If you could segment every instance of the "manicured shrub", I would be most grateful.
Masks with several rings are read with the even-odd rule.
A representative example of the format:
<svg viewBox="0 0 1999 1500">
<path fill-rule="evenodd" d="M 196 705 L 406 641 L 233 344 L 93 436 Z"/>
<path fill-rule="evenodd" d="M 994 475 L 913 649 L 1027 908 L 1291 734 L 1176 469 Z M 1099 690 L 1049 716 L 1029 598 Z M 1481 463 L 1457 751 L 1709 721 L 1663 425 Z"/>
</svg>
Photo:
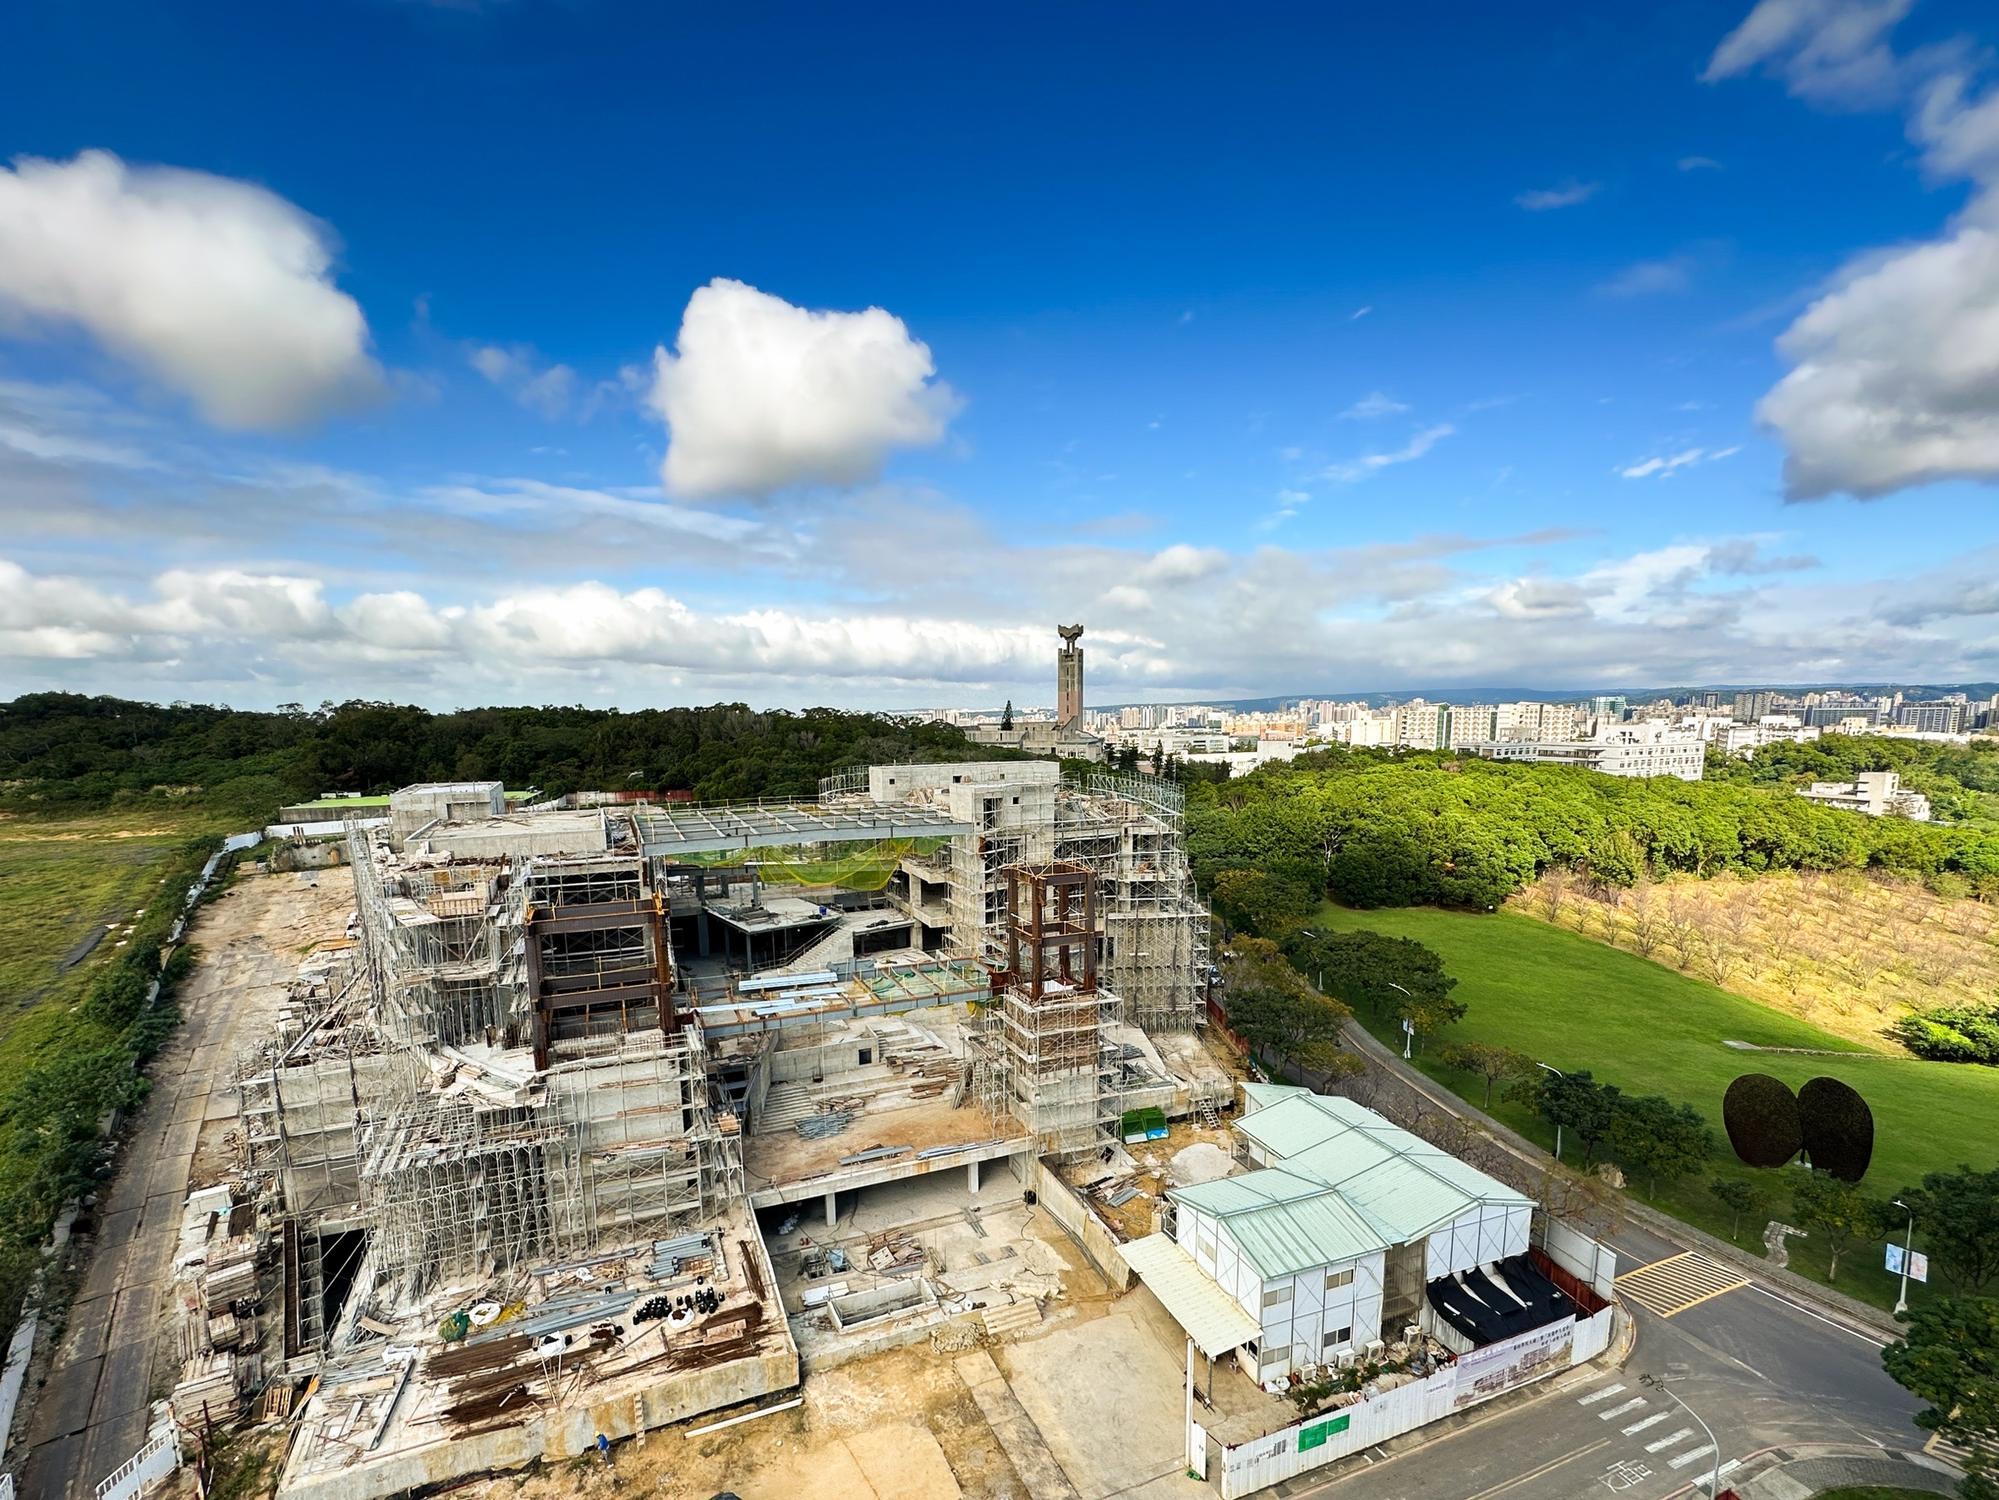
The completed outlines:
<svg viewBox="0 0 1999 1500">
<path fill-rule="evenodd" d="M 1858 1091 L 1838 1079 L 1821 1076 L 1807 1081 L 1798 1092 L 1798 1111 L 1804 1148 L 1814 1168 L 1850 1183 L 1858 1183 L 1865 1175 L 1871 1160 L 1874 1138 L 1874 1124 L 1871 1111 Z"/>
<path fill-rule="evenodd" d="M 1768 1074 L 1751 1073 L 1735 1078 L 1724 1095 L 1723 1110 L 1726 1133 L 1738 1158 L 1751 1167 L 1777 1167 L 1795 1157 L 1803 1141 L 1799 1102 L 1787 1084 Z"/>
</svg>

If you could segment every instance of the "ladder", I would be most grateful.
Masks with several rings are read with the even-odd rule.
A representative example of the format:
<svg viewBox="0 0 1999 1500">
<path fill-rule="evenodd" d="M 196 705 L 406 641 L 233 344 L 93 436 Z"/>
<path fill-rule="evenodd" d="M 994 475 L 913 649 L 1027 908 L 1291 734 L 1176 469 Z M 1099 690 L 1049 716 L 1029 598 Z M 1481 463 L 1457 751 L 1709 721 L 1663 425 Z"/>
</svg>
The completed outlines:
<svg viewBox="0 0 1999 1500">
<path fill-rule="evenodd" d="M 1211 1096 L 1203 1094 L 1194 1100 L 1194 1109 L 1197 1120 L 1206 1128 L 1220 1130 L 1220 1118 L 1215 1102 Z"/>
<path fill-rule="evenodd" d="M 298 1266 L 299 1350 L 301 1354 L 319 1352 L 324 1340 L 322 1238 L 316 1230 L 301 1227 L 297 1232 Z"/>
</svg>

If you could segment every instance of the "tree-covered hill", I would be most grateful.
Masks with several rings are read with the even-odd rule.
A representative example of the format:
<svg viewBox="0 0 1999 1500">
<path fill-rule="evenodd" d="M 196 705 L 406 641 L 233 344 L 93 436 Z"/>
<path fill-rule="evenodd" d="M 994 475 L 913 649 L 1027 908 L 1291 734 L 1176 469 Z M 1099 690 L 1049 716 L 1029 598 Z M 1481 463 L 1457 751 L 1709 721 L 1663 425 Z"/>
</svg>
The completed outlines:
<svg viewBox="0 0 1999 1500">
<path fill-rule="evenodd" d="M 754 711 L 740 704 L 627 712 L 564 706 L 480 708 L 441 714 L 410 706 L 360 701 L 257 713 L 201 704 L 168 706 L 69 694 L 34 694 L 0 705 L 0 803 L 20 810 L 194 799 L 215 810 L 261 819 L 284 803 L 336 791 L 375 793 L 429 780 L 492 779 L 554 793 L 578 789 L 689 790 L 704 801 L 812 794 L 820 777 L 849 764 L 886 761 L 1014 758 L 1014 752 L 972 745 L 956 727 L 889 716 L 817 709 L 797 713 Z"/>
<path fill-rule="evenodd" d="M 1227 870 L 1252 870 L 1295 887 L 1294 905 L 1327 892 L 1344 904 L 1367 907 L 1430 904 L 1479 910 L 1495 906 L 1553 864 L 1620 886 L 1650 874 L 1878 868 L 1929 879 L 1950 872 L 1986 899 L 1999 899 L 1999 826 L 1982 822 L 1920 824 L 1829 809 L 1797 796 L 1788 778 L 1767 783 L 1735 775 L 1701 782 L 1619 778 L 1574 768 L 1488 761 L 1446 754 L 1337 749 L 1266 767 L 1240 781 L 1190 788 L 1190 851 L 1206 887 Z M 1267 890 L 1255 898 L 1266 905 L 1279 898 Z"/>
</svg>

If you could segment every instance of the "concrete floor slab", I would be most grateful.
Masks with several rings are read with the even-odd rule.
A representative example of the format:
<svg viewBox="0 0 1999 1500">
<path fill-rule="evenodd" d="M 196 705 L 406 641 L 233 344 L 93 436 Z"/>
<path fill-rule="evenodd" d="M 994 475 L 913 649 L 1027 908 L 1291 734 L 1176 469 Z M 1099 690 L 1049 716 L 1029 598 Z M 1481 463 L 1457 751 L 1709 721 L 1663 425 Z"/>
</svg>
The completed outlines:
<svg viewBox="0 0 1999 1500">
<path fill-rule="evenodd" d="M 95 1255 L 102 1256 L 117 1251 L 134 1237 L 139 1227 L 142 1212 L 140 1208 L 133 1207 L 106 1214 L 101 1221 L 97 1234 Z"/>
<path fill-rule="evenodd" d="M 96 1390 L 105 1359 L 100 1356 L 75 1361 L 52 1373 L 42 1391 L 36 1409 L 37 1438 L 44 1441 L 79 1432 L 89 1421 Z"/>
<path fill-rule="evenodd" d="M 117 1297 L 115 1293 L 86 1302 L 74 1302 L 70 1308 L 60 1358 L 67 1364 L 100 1358 L 109 1344 Z"/>
<path fill-rule="evenodd" d="M 1138 1484 L 1156 1482 L 1159 1495 L 1212 1496 L 1208 1487 L 1185 1478 L 1183 1364 L 1128 1307 L 1121 1305 L 1102 1318 L 1054 1331 L 1040 1338 L 1001 1347 L 995 1357 L 1013 1393 L 1083 1500 L 1131 1493 Z"/>
<path fill-rule="evenodd" d="M 20 1500 L 60 1500 L 82 1457 L 83 1443 L 80 1434 L 69 1434 L 41 1445 L 30 1451 L 21 1469 L 17 1489 Z"/>
</svg>

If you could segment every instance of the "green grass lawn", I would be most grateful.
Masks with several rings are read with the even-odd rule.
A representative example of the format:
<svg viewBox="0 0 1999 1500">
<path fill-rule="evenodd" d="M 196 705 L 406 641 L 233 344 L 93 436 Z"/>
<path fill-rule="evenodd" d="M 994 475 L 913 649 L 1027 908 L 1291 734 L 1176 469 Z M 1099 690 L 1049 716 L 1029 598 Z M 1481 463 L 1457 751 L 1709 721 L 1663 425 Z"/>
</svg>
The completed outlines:
<svg viewBox="0 0 1999 1500">
<path fill-rule="evenodd" d="M 19 817 L 0 818 L 0 1065 L 38 1049 L 51 1030 L 57 1028 L 98 967 L 112 960 L 123 931 L 109 932 L 83 960 L 64 970 L 64 960 L 90 932 L 115 919 L 128 924 L 139 910 L 181 901 L 184 891 L 159 885 L 177 850 L 210 822 L 197 813 L 180 819 L 137 813 L 52 819 Z"/>
<path fill-rule="evenodd" d="M 1440 1064 L 1434 1053 L 1451 1039 L 1508 1045 L 1559 1069 L 1584 1069 L 1632 1094 L 1659 1094 L 1696 1106 L 1714 1125 L 1720 1149 L 1712 1170 L 1661 1190 L 1657 1206 L 1726 1238 L 1729 1218 L 1705 1189 L 1708 1178 L 1722 1174 L 1754 1176 L 1778 1190 L 1771 1216 L 1788 1211 L 1784 1172 L 1753 1173 L 1737 1164 L 1721 1131 L 1721 1098 L 1730 1081 L 1743 1072 L 1767 1072 L 1795 1086 L 1823 1073 L 1858 1088 L 1875 1112 L 1877 1146 L 1864 1189 L 1885 1199 L 1930 1171 L 1965 1163 L 1983 1170 L 1999 1162 L 1999 1069 L 1926 1062 L 1865 1051 L 1793 1018 L 1568 930 L 1510 913 L 1472 915 L 1418 907 L 1358 912 L 1327 905 L 1315 923 L 1334 930 L 1366 929 L 1422 942 L 1440 954 L 1469 1009 L 1465 1019 L 1413 1060 L 1426 1074 L 1475 1103 L 1483 1099 L 1484 1081 Z M 1891 1306 L 1896 1292 L 1877 1245 L 1848 1247 L 1835 1284 L 1851 1295 Z M 1552 1146 L 1552 1130 L 1523 1107 L 1495 1098 L 1491 1113 L 1544 1146 Z M 1748 1053 L 1722 1045 L 1728 1038 L 1767 1046 L 1826 1047 L 1849 1053 L 1843 1057 Z M 1813 1240 L 1793 1240 L 1791 1265 L 1824 1280 L 1826 1256 Z M 1363 1014 L 1358 1018 L 1383 1040 L 1401 1045 L 1393 1022 Z M 1760 1235 L 1761 1221 L 1741 1237 L 1753 1246 Z"/>
</svg>

